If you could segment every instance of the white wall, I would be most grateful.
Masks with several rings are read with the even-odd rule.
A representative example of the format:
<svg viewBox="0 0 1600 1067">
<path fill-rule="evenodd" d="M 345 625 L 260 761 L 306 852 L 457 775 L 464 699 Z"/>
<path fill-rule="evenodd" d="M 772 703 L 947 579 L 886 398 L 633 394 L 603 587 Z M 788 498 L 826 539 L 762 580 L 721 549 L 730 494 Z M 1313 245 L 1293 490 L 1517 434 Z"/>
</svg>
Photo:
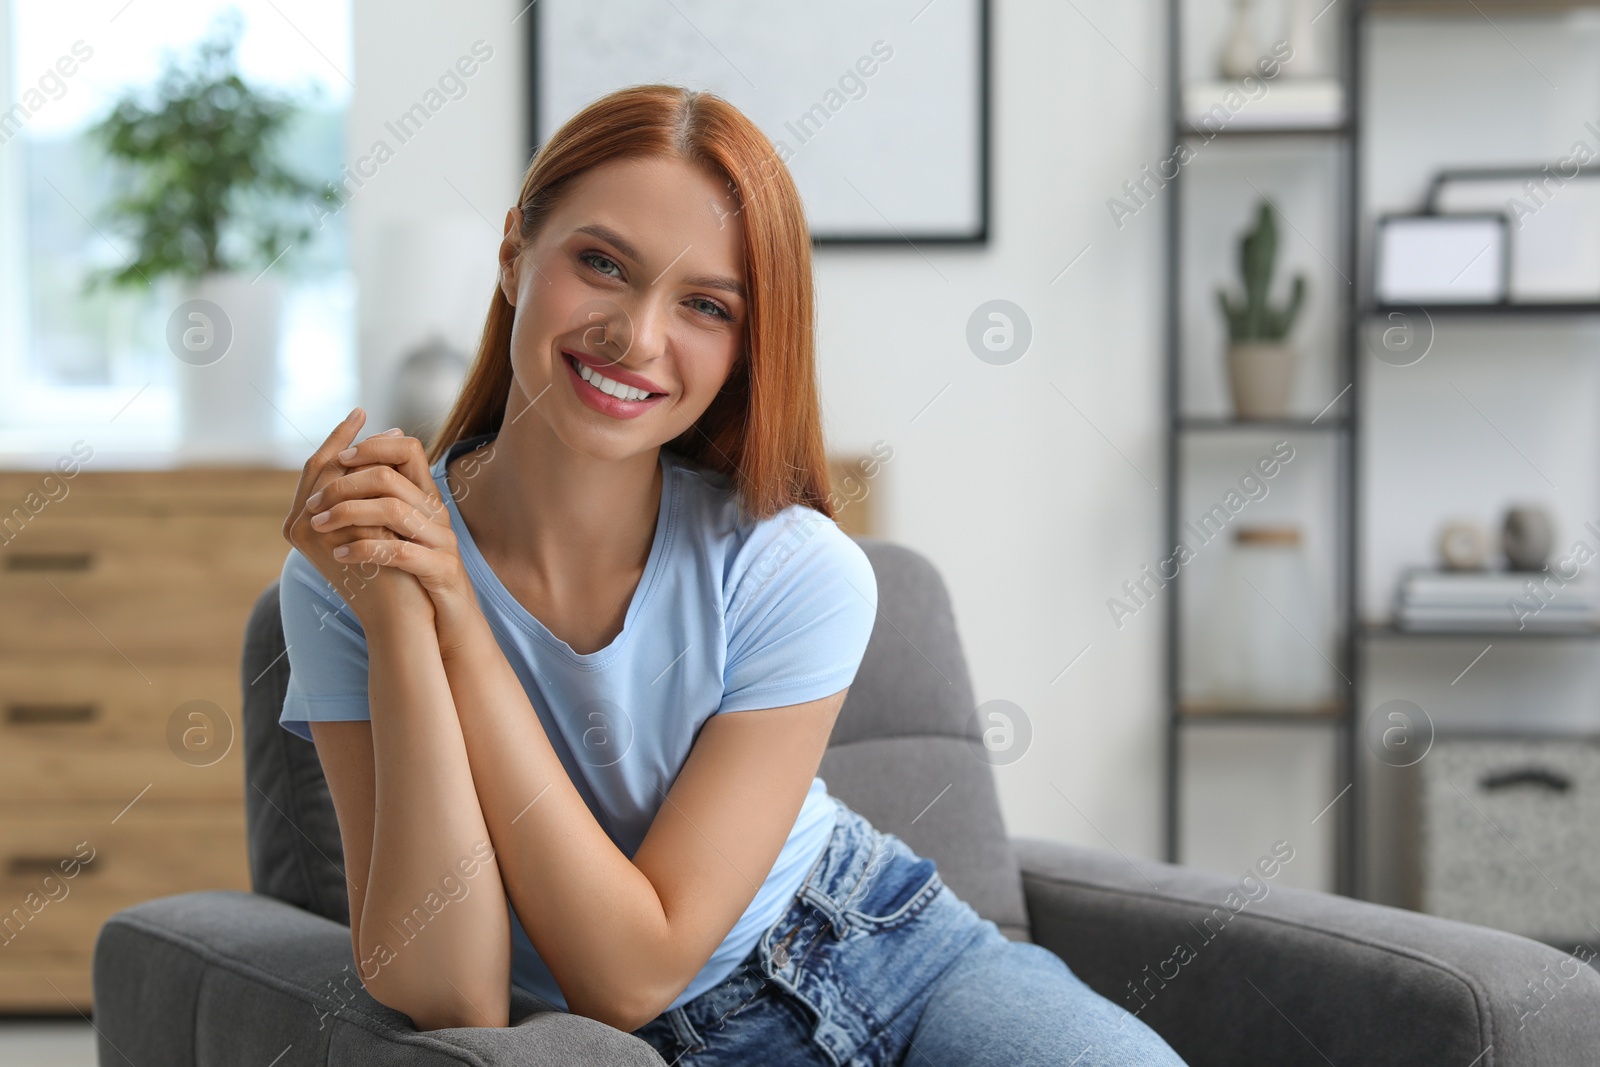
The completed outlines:
<svg viewBox="0 0 1600 1067">
<path fill-rule="evenodd" d="M 849 451 L 887 440 L 895 453 L 878 482 L 886 535 L 931 557 L 950 586 L 979 702 L 1004 697 L 1025 709 L 1035 735 L 1024 758 L 996 771 L 1010 830 L 1154 857 L 1160 850 L 1162 621 L 1158 610 L 1143 612 L 1119 633 L 1104 604 L 1124 580 L 1157 558 L 1161 517 L 1161 212 L 1143 211 L 1118 231 L 1104 202 L 1164 148 L 1164 6 L 1153 0 L 1081 0 L 1075 7 L 1045 0 L 996 0 L 993 47 L 992 241 L 983 249 L 824 249 L 817 256 L 820 374 L 830 447 Z M 410 4 L 405 12 L 357 0 L 352 148 L 359 151 L 479 37 L 495 50 L 464 99 L 449 104 L 351 202 L 361 297 L 362 401 L 385 426 L 385 392 L 400 343 L 433 323 L 470 351 L 492 283 L 495 228 L 515 195 L 525 161 L 523 23 L 511 24 L 523 0 L 463 0 L 439 9 Z M 428 279 L 395 277 L 397 253 L 384 236 L 392 222 L 425 218 L 453 219 L 458 229 L 436 239 L 443 245 L 483 240 L 483 271 L 427 312 Z M 1032 319 L 1033 345 L 1019 363 L 997 368 L 976 360 L 965 341 L 968 316 L 993 297 L 1015 301 Z"/>
<path fill-rule="evenodd" d="M 445 5 L 354 0 L 355 87 L 349 113 L 349 154 L 352 162 L 373 154 L 374 142 L 383 141 L 393 152 L 392 159 L 365 167 L 377 172 L 350 196 L 352 255 L 359 288 L 358 346 L 361 384 L 358 402 L 368 410 L 371 431 L 391 426 L 391 382 L 405 352 L 435 332 L 467 355 L 472 355 L 495 282 L 495 255 L 506 210 L 513 205 L 528 158 L 524 63 L 527 14 L 513 22 L 525 3 L 511 0 L 473 0 Z M 464 56 L 476 67 L 459 99 L 449 99 L 405 142 L 390 128 Z M 480 63 L 472 50 L 477 41 L 490 57 Z"/>
</svg>

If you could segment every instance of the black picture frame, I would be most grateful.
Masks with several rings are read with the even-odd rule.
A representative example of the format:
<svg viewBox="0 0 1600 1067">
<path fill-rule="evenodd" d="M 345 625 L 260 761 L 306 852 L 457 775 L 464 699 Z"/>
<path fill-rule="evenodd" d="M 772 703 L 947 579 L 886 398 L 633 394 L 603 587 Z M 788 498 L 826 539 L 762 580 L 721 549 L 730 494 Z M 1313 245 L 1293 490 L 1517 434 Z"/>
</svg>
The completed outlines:
<svg viewBox="0 0 1600 1067">
<path fill-rule="evenodd" d="M 992 0 L 976 0 L 978 42 L 977 92 L 976 227 L 969 232 L 903 232 L 888 224 L 893 232 L 811 233 L 812 247 L 837 246 L 877 247 L 904 245 L 961 246 L 979 247 L 988 245 L 991 233 L 992 77 Z M 549 131 L 540 130 L 540 47 L 545 32 L 542 27 L 544 3 L 534 3 L 525 9 L 527 58 L 526 67 L 528 113 L 527 126 L 530 159 L 538 151 Z"/>
</svg>

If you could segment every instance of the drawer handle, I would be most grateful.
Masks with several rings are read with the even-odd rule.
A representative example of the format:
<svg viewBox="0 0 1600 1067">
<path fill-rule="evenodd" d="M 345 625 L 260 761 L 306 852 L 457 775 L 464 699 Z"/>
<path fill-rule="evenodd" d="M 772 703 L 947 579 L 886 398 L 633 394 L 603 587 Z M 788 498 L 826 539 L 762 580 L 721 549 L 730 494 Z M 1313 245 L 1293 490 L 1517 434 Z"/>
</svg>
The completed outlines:
<svg viewBox="0 0 1600 1067">
<path fill-rule="evenodd" d="M 1492 791 L 1522 785 L 1535 785 L 1557 792 L 1567 792 L 1573 786 L 1570 778 L 1557 772 L 1542 768 L 1530 767 L 1485 775 L 1480 782 L 1480 787 L 1485 791 Z"/>
<path fill-rule="evenodd" d="M 75 864 L 81 872 L 90 872 L 98 869 L 93 863 L 85 860 L 80 855 L 37 855 L 15 854 L 8 857 L 6 867 L 7 875 L 13 879 L 32 879 L 42 877 L 46 875 L 63 873 Z"/>
<path fill-rule="evenodd" d="M 9 725 L 33 725 L 87 723 L 98 717 L 99 707 L 95 703 L 78 704 L 41 704 L 11 703 L 6 706 L 5 722 Z"/>
<path fill-rule="evenodd" d="M 7 571 L 32 572 L 50 571 L 79 572 L 92 570 L 93 562 L 93 554 L 89 552 L 35 552 L 31 553 L 11 553 L 4 558 L 4 566 Z"/>
</svg>

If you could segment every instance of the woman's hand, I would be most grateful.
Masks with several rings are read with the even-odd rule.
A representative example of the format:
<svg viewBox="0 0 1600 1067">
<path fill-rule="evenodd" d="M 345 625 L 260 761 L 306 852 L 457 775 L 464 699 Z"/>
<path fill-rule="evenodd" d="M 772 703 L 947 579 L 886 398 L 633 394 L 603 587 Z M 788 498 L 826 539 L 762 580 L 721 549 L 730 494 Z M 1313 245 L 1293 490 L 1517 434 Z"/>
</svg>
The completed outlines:
<svg viewBox="0 0 1600 1067">
<path fill-rule="evenodd" d="M 414 576 L 371 563 L 339 558 L 335 553 L 344 546 L 357 540 L 394 539 L 397 535 L 382 526 L 344 526 L 326 533 L 311 526 L 310 519 L 315 512 L 307 507 L 309 501 L 339 479 L 355 472 L 337 459 L 338 454 L 349 447 L 367 416 L 358 406 L 342 421 L 304 465 L 293 503 L 282 529 L 284 537 L 334 586 L 365 628 L 398 612 L 414 615 L 420 613 L 432 622 L 433 603 Z"/>
<path fill-rule="evenodd" d="M 410 436 L 375 435 L 337 453 L 336 460 L 351 472 L 331 480 L 307 501 L 311 529 L 325 535 L 359 532 L 343 537 L 333 555 L 340 563 L 406 573 L 417 580 L 431 601 L 442 654 L 462 645 L 483 616 L 460 554 L 448 507 L 438 492 L 420 440 Z"/>
</svg>

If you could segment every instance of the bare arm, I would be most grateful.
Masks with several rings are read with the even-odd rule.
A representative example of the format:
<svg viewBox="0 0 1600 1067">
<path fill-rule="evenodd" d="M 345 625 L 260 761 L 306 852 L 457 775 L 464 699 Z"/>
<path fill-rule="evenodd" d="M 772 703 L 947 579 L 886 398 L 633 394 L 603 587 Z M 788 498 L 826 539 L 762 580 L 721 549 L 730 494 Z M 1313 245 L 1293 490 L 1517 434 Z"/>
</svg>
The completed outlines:
<svg viewBox="0 0 1600 1067">
<path fill-rule="evenodd" d="M 632 1031 L 656 1016 L 686 987 L 753 900 L 787 839 L 818 767 L 846 691 L 803 704 L 713 717 L 706 722 L 632 861 L 612 843 L 565 772 L 526 693 L 487 625 L 456 549 L 455 535 L 416 440 L 403 438 L 364 441 L 356 453 L 372 465 L 342 479 L 321 505 L 328 513 L 320 528 L 343 531 L 357 524 L 405 533 L 407 540 L 367 537 L 350 541 L 351 559 L 416 576 L 434 605 L 438 652 L 458 718 L 474 787 L 511 903 L 572 1011 Z"/>
<path fill-rule="evenodd" d="M 569 780 L 515 674 L 484 623 L 482 634 L 445 660 L 479 797 L 513 906 L 533 944 L 554 975 L 571 1010 L 631 1032 L 657 1015 L 686 987 L 748 907 L 788 838 L 823 753 L 846 692 L 792 707 L 716 716 L 707 721 L 631 862 L 611 841 Z"/>
<path fill-rule="evenodd" d="M 345 565 L 332 560 L 331 549 L 353 537 L 349 530 L 322 535 L 305 524 L 305 497 L 330 480 L 321 474 L 359 426 L 346 419 L 311 460 L 284 532 L 324 576 L 343 587 L 367 637 L 371 721 L 315 723 L 311 727 L 338 817 L 346 861 L 353 946 L 362 982 L 376 999 L 410 1016 L 418 1028 L 507 1025 L 509 1010 L 510 927 L 505 894 L 478 799 L 436 637 L 432 602 L 412 575 L 381 568 L 351 584 Z"/>
</svg>

